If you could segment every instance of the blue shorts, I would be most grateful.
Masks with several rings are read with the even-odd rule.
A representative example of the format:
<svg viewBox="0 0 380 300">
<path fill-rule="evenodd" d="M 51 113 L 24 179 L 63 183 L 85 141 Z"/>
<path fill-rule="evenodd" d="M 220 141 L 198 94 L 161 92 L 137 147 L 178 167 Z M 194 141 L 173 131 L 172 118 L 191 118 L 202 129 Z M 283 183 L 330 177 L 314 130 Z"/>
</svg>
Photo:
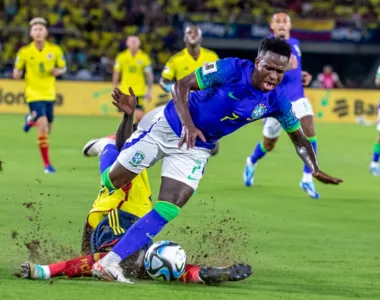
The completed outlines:
<svg viewBox="0 0 380 300">
<path fill-rule="evenodd" d="M 54 119 L 54 107 L 55 101 L 35 101 L 33 102 L 29 102 L 29 108 L 31 113 L 34 111 L 37 115 L 36 114 L 35 120 L 43 116 L 47 117 L 49 123 L 52 123 Z"/>
<path fill-rule="evenodd" d="M 139 218 L 133 215 L 123 211 L 119 209 L 115 209 L 108 213 L 104 218 L 98 225 L 92 233 L 90 241 L 91 245 L 91 253 L 104 252 L 109 252 L 112 248 L 124 235 L 127 231 Z M 143 251 L 147 251 L 152 244 L 150 243 L 143 247 Z"/>
</svg>

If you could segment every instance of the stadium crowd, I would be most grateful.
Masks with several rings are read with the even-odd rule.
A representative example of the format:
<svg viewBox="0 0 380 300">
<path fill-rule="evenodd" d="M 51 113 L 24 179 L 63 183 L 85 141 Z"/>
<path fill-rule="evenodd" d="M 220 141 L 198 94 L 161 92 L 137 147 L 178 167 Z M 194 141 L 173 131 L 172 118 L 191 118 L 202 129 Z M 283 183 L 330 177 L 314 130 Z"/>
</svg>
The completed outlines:
<svg viewBox="0 0 380 300">
<path fill-rule="evenodd" d="M 4 10 L 0 11 L 0 56 L 0 77 L 9 77 L 13 67 L 15 52 L 29 41 L 28 30 L 28 22 L 32 17 L 39 16 L 48 19 L 50 31 L 50 40 L 60 45 L 65 53 L 68 64 L 68 71 L 65 78 L 80 80 L 109 80 L 111 76 L 114 59 L 119 51 L 125 49 L 125 37 L 137 33 L 141 40 L 143 48 L 151 57 L 154 69 L 158 76 L 168 58 L 177 51 L 177 47 L 182 38 L 182 32 L 177 31 L 174 25 L 178 20 L 200 21 L 205 20 L 216 22 L 266 23 L 269 16 L 280 9 L 286 9 L 291 16 L 314 18 L 334 18 L 342 22 L 353 22 L 358 26 L 375 27 L 379 24 L 380 16 L 380 0 L 329 0 L 323 1 L 309 0 L 305 1 L 295 0 L 270 0 L 266 1 L 254 0 L 249 1 L 235 0 L 76 0 L 5 0 Z"/>
</svg>

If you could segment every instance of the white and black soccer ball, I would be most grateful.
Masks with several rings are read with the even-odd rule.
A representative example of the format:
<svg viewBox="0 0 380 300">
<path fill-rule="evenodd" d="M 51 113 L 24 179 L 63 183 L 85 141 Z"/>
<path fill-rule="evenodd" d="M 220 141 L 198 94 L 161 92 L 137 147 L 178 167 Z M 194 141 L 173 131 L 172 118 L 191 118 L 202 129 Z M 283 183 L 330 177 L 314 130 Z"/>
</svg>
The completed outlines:
<svg viewBox="0 0 380 300">
<path fill-rule="evenodd" d="M 184 272 L 186 267 L 186 254 L 182 247 L 176 243 L 171 241 L 164 240 L 157 242 L 150 247 L 146 253 L 144 261 L 146 270 L 152 279 L 164 281 L 174 281 L 178 279 Z"/>
</svg>

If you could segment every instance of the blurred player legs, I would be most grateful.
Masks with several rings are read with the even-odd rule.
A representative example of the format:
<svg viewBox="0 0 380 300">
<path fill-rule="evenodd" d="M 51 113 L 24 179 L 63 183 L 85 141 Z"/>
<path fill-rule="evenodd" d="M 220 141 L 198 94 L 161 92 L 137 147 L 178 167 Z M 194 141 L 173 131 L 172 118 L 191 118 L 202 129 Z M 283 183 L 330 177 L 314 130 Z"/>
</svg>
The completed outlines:
<svg viewBox="0 0 380 300">
<path fill-rule="evenodd" d="M 374 145 L 373 148 L 373 157 L 372 161 L 370 165 L 370 169 L 371 173 L 375 176 L 380 176 L 380 168 L 379 164 L 380 152 L 380 103 L 379 101 L 378 110 L 378 122 L 377 127 L 378 135 L 377 140 Z"/>
</svg>

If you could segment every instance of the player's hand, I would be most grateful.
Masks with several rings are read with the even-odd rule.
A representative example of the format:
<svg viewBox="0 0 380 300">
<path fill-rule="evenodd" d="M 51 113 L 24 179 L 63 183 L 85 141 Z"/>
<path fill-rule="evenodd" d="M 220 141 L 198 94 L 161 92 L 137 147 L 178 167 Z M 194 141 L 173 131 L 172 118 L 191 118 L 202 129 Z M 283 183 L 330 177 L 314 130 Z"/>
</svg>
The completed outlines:
<svg viewBox="0 0 380 300">
<path fill-rule="evenodd" d="M 332 177 L 321 171 L 316 171 L 312 173 L 312 176 L 318 180 L 319 181 L 326 184 L 332 184 L 337 185 L 343 182 L 343 180 L 341 179 L 336 178 Z"/>
<path fill-rule="evenodd" d="M 112 103 L 115 106 L 126 114 L 131 115 L 133 112 L 137 104 L 136 97 L 132 88 L 130 87 L 129 86 L 129 91 L 130 95 L 127 95 L 120 91 L 120 89 L 116 88 L 113 91 L 112 96 L 114 100 Z"/>
<path fill-rule="evenodd" d="M 152 100 L 152 91 L 150 90 L 148 90 L 145 96 L 145 99 L 149 102 L 153 101 Z"/>
<path fill-rule="evenodd" d="M 61 75 L 61 70 L 57 68 L 53 68 L 51 72 L 53 75 L 53 76 L 57 77 L 57 76 Z"/>
<path fill-rule="evenodd" d="M 203 142 L 207 142 L 202 132 L 193 125 L 183 125 L 180 140 L 178 147 L 181 148 L 186 142 L 187 146 L 187 150 L 188 149 L 195 147 L 196 138 L 199 137 Z"/>
<path fill-rule="evenodd" d="M 313 76 L 309 73 L 305 71 L 302 71 L 302 82 L 303 86 L 307 86 L 311 83 L 312 77 Z"/>
</svg>

